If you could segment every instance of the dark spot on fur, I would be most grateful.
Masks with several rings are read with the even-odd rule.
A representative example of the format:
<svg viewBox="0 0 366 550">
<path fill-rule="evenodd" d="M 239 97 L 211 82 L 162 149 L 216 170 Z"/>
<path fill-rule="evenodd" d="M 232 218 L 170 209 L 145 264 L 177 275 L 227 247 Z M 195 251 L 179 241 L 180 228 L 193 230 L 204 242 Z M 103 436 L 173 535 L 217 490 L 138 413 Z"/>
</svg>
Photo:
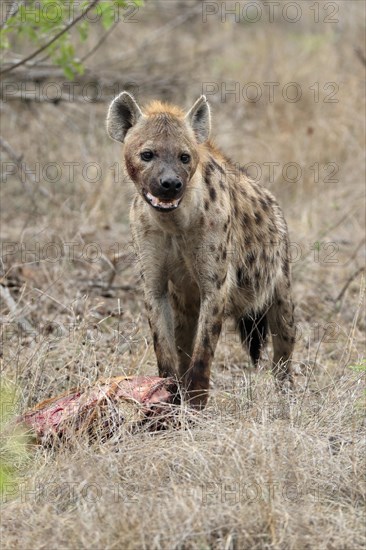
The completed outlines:
<svg viewBox="0 0 366 550">
<path fill-rule="evenodd" d="M 225 186 L 223 182 L 222 181 L 221 179 L 219 183 L 221 189 L 224 190 L 225 190 Z"/>
<path fill-rule="evenodd" d="M 222 254 L 222 259 L 225 260 L 226 260 L 227 256 L 227 253 L 225 249 Z"/>
<path fill-rule="evenodd" d="M 209 246 L 211 252 L 213 252 L 217 249 L 216 248 L 214 244 L 210 244 L 210 248 Z"/>
<path fill-rule="evenodd" d="M 214 166 L 215 167 L 219 170 L 221 174 L 226 175 L 226 173 L 225 171 L 220 164 L 217 163 L 213 157 L 210 157 L 211 162 Z"/>
<path fill-rule="evenodd" d="M 269 204 L 267 200 L 263 197 L 260 197 L 259 201 L 264 211 L 267 211 L 269 208 Z"/>
<path fill-rule="evenodd" d="M 207 186 L 210 186 L 211 184 L 210 178 L 212 173 L 214 170 L 214 165 L 210 162 L 209 162 L 205 165 L 204 174 L 204 180 Z"/>
<path fill-rule="evenodd" d="M 261 224 L 263 222 L 263 218 L 262 214 L 258 211 L 256 211 L 255 214 L 255 220 L 257 224 Z"/>
<path fill-rule="evenodd" d="M 240 166 L 239 168 L 239 172 L 247 176 L 248 178 L 249 176 L 248 169 L 244 166 Z"/>
<path fill-rule="evenodd" d="M 214 307 L 212 312 L 214 316 L 217 315 L 219 310 L 217 306 Z"/>
<path fill-rule="evenodd" d="M 213 187 L 210 187 L 209 191 L 210 197 L 212 201 L 215 201 L 217 196 L 216 191 Z"/>
<path fill-rule="evenodd" d="M 153 335 L 153 343 L 154 349 L 156 352 L 158 341 L 158 336 L 156 332 L 154 332 Z"/>
<path fill-rule="evenodd" d="M 245 226 L 246 224 L 246 226 L 250 224 L 250 219 L 249 215 L 245 212 L 244 212 L 242 217 L 242 221 Z"/>
<path fill-rule="evenodd" d="M 204 204 L 204 207 L 206 211 L 209 210 L 209 202 L 207 199 Z"/>
<path fill-rule="evenodd" d="M 252 287 L 252 281 L 249 275 L 245 274 L 243 277 L 242 284 L 246 287 Z"/>
<path fill-rule="evenodd" d="M 221 322 L 217 322 L 212 325 L 212 335 L 217 336 L 219 336 L 221 331 Z"/>
<path fill-rule="evenodd" d="M 253 237 L 252 236 L 248 234 L 249 235 L 245 235 L 244 240 L 245 240 L 245 244 L 248 248 L 252 245 L 253 241 Z"/>
<path fill-rule="evenodd" d="M 253 264 L 255 261 L 255 256 L 253 252 L 251 252 L 247 254 L 246 259 L 246 260 L 249 265 L 253 265 Z"/>
<path fill-rule="evenodd" d="M 205 348 L 209 347 L 210 345 L 210 339 L 208 334 L 207 331 L 204 337 L 203 344 Z"/>
<path fill-rule="evenodd" d="M 240 266 L 237 270 L 237 281 L 238 285 L 240 285 L 242 281 L 243 273 L 243 271 L 241 267 Z"/>
<path fill-rule="evenodd" d="M 224 276 L 221 280 L 217 280 L 217 282 L 216 286 L 218 290 L 222 287 L 226 279 L 227 275 L 227 274 L 226 272 Z"/>
</svg>

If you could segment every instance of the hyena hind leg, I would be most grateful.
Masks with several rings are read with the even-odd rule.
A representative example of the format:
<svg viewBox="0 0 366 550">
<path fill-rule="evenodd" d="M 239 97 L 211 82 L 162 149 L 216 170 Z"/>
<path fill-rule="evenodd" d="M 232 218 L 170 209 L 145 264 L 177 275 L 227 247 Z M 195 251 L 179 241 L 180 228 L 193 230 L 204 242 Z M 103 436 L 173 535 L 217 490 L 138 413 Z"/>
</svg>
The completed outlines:
<svg viewBox="0 0 366 550">
<path fill-rule="evenodd" d="M 286 380 L 292 385 L 293 381 L 290 366 L 290 362 L 295 342 L 295 334 L 296 328 L 294 322 L 294 316 L 293 314 L 294 308 L 291 296 L 288 289 L 281 293 L 276 291 L 273 302 L 268 311 L 268 319 L 270 331 L 272 335 L 273 350 L 272 371 L 280 384 Z"/>
<path fill-rule="evenodd" d="M 259 362 L 261 351 L 267 337 L 268 329 L 267 312 L 263 311 L 245 315 L 239 319 L 239 328 L 242 341 L 247 348 L 254 365 L 257 366 Z"/>
</svg>

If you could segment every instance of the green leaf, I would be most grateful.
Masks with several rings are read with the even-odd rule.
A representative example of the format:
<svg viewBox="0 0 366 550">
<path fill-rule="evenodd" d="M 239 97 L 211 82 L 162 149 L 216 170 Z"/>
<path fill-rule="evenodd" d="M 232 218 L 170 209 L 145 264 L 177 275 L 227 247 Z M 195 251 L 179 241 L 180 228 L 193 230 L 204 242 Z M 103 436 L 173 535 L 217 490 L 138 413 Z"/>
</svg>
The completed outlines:
<svg viewBox="0 0 366 550">
<path fill-rule="evenodd" d="M 84 42 L 87 40 L 89 33 L 89 25 L 85 20 L 78 25 L 78 30 L 80 38 L 81 41 Z"/>
<path fill-rule="evenodd" d="M 80 3 L 73 0 L 27 0 L 27 2 L 20 5 L 17 13 L 9 18 L 4 28 L 0 30 L 0 49 L 5 52 L 13 46 L 14 40 L 20 36 L 31 53 L 43 46 L 65 28 L 70 21 L 90 6 L 90 0 L 84 0 Z M 54 64 L 62 68 L 65 75 L 68 79 L 74 78 L 76 74 L 81 74 L 85 71 L 82 63 L 74 57 L 78 44 L 73 33 L 69 31 L 62 35 L 46 49 L 44 53 L 48 54 Z M 95 22 L 99 21 L 103 28 L 109 29 L 121 14 L 117 10 L 133 5 L 138 6 L 143 5 L 143 0 L 112 0 L 103 0 L 92 9 L 95 16 Z M 90 20 L 84 18 L 76 24 L 78 42 L 85 42 L 89 36 L 91 25 Z"/>
<path fill-rule="evenodd" d="M 349 368 L 354 371 L 357 372 L 366 372 L 366 359 L 364 360 L 363 360 L 359 363 L 355 365 L 350 365 Z"/>
<path fill-rule="evenodd" d="M 66 78 L 70 79 L 68 80 L 73 80 L 74 78 L 74 72 L 71 67 L 67 66 L 62 66 L 64 74 L 65 74 Z"/>
</svg>

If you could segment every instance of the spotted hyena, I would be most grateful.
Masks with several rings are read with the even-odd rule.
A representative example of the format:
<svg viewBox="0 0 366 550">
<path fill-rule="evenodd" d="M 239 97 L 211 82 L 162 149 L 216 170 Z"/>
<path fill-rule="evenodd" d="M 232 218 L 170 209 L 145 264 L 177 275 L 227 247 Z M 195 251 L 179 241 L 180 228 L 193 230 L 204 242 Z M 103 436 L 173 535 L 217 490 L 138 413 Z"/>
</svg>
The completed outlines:
<svg viewBox="0 0 366 550">
<path fill-rule="evenodd" d="M 114 139 L 124 143 L 124 162 L 126 170 L 136 189 L 130 213 L 132 236 L 139 260 L 144 288 L 146 307 L 160 376 L 178 376 L 186 395 L 194 406 L 204 406 L 207 400 L 211 365 L 224 318 L 233 318 L 254 363 L 258 363 L 262 346 L 269 327 L 272 337 L 274 352 L 272 368 L 279 381 L 291 380 L 289 364 L 295 338 L 289 264 L 288 231 L 281 209 L 270 192 L 253 181 L 218 150 L 210 140 L 210 109 L 205 96 L 200 97 L 186 114 L 178 107 L 155 101 L 142 110 L 130 94 L 123 92 L 111 103 L 107 119 L 108 134 Z"/>
</svg>

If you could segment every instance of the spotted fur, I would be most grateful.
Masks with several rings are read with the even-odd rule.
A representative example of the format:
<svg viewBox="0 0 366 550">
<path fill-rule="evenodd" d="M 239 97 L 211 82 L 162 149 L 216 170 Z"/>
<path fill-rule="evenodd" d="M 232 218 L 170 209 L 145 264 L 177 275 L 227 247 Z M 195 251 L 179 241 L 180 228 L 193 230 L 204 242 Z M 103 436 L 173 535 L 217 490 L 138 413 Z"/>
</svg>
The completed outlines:
<svg viewBox="0 0 366 550">
<path fill-rule="evenodd" d="M 110 137 L 125 143 L 123 157 L 126 170 L 136 189 L 130 213 L 132 234 L 143 277 L 146 307 L 160 376 L 177 375 L 192 404 L 199 407 L 206 405 L 212 361 L 224 319 L 233 317 L 254 362 L 258 363 L 267 328 L 271 332 L 274 352 L 272 368 L 279 381 L 291 380 L 290 360 L 294 345 L 295 335 L 291 289 L 287 227 L 281 210 L 272 194 L 235 167 L 209 140 L 210 112 L 206 99 L 203 95 L 187 114 L 177 107 L 155 101 L 142 111 L 130 94 L 123 92 L 110 106 L 107 122 Z M 180 182 L 182 186 L 179 206 L 172 211 L 161 211 L 147 203 L 146 196 L 157 193 L 166 174 Z M 154 153 L 153 162 L 143 162 L 141 152 L 147 148 Z M 190 155 L 190 163 L 182 164 L 182 153 Z"/>
</svg>

